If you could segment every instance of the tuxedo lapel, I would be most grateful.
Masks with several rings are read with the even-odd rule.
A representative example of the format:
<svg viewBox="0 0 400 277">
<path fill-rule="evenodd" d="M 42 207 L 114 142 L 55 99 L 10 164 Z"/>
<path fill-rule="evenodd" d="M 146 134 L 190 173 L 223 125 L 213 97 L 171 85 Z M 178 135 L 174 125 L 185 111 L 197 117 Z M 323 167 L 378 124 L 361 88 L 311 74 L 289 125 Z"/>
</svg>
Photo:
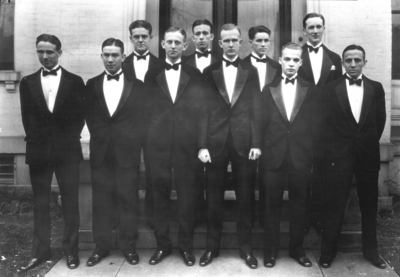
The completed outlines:
<svg viewBox="0 0 400 277">
<path fill-rule="evenodd" d="M 61 69 L 62 71 L 62 73 L 58 90 L 56 99 L 53 110 L 53 114 L 54 114 L 61 108 L 69 94 L 71 89 L 72 83 L 73 82 L 65 77 L 65 73 L 63 69 Z"/>
<path fill-rule="evenodd" d="M 176 97 L 175 102 L 176 103 L 182 94 L 188 84 L 190 80 L 190 76 L 187 74 L 181 69 L 180 79 L 179 82 L 178 89 Z"/>
<path fill-rule="evenodd" d="M 105 74 L 103 74 L 102 78 L 98 78 L 100 79 L 94 82 L 94 84 L 95 92 L 98 100 L 101 106 L 108 117 L 111 117 L 105 100 L 103 88 L 103 83 Z"/>
<path fill-rule="evenodd" d="M 46 112 L 50 114 L 50 110 L 48 108 L 44 95 L 41 83 L 41 71 L 40 69 L 37 73 L 36 79 L 32 81 L 28 81 L 28 84 L 33 97 L 40 108 L 41 109 Z"/>
<path fill-rule="evenodd" d="M 222 63 L 221 62 L 221 67 L 217 70 L 212 71 L 214 81 L 219 91 L 219 92 L 225 101 L 228 105 L 230 104 L 229 97 L 226 88 L 224 78 Z"/>
<path fill-rule="evenodd" d="M 266 69 L 265 84 L 266 85 L 272 82 L 274 77 L 275 77 L 277 70 L 277 69 L 271 66 L 269 62 L 267 62 Z"/>
<path fill-rule="evenodd" d="M 187 61 L 187 65 L 189 65 L 195 68 L 197 68 L 196 61 L 196 57 L 195 59 L 196 54 L 192 55 L 194 56 L 191 56 L 189 60 Z"/>
<path fill-rule="evenodd" d="M 231 106 L 232 108 L 238 99 L 244 87 L 247 80 L 248 74 L 248 70 L 243 70 L 239 63 L 237 70 L 236 80 L 232 97 L 232 101 Z"/>
<path fill-rule="evenodd" d="M 358 127 L 358 129 L 361 129 L 362 126 L 365 122 L 369 112 L 373 97 L 374 93 L 374 89 L 372 85 L 364 78 L 363 79 L 363 83 L 364 83 L 363 87 L 364 87 L 363 99 L 360 117 Z"/>
<path fill-rule="evenodd" d="M 295 98 L 291 115 L 290 122 L 292 123 L 294 120 L 299 111 L 304 100 L 307 94 L 307 92 L 309 87 L 303 87 L 301 84 L 301 82 L 298 78 L 297 84 Z"/>
<path fill-rule="evenodd" d="M 218 61 L 214 56 L 215 55 L 211 54 L 211 61 L 210 65 Z"/>
<path fill-rule="evenodd" d="M 349 123 L 353 124 L 357 124 L 357 123 L 351 110 L 351 108 L 347 93 L 346 80 L 343 78 L 342 82 L 336 87 L 335 91 L 342 109 L 345 115 L 345 116 L 349 122 Z"/>
<path fill-rule="evenodd" d="M 120 100 L 116 109 L 113 115 L 113 117 L 121 110 L 126 101 L 129 97 L 131 93 L 133 85 L 133 82 L 129 81 L 128 78 L 124 77 L 124 84 L 123 89 Z"/>
<path fill-rule="evenodd" d="M 323 50 L 323 56 L 322 63 L 321 74 L 319 79 L 318 84 L 325 84 L 325 82 L 330 72 L 331 66 L 332 68 L 333 63 L 329 56 L 328 56 L 327 52 L 324 47 Z"/>
<path fill-rule="evenodd" d="M 124 73 L 128 78 L 132 78 L 130 77 L 136 78 L 136 75 L 133 63 L 134 56 L 133 53 L 125 60 Z"/>
<path fill-rule="evenodd" d="M 171 97 L 168 86 L 165 73 L 165 70 L 162 70 L 158 76 L 157 75 L 156 80 L 159 86 L 165 95 L 170 101 L 172 104 L 173 102 L 172 97 Z"/>
<path fill-rule="evenodd" d="M 304 55 L 303 55 L 301 68 L 306 76 L 307 81 L 308 80 L 312 80 L 312 83 L 315 83 L 314 78 L 312 71 L 311 63 L 308 50 L 306 47 L 305 50 L 303 50 Z"/>
<path fill-rule="evenodd" d="M 285 122 L 288 123 L 288 120 L 286 111 L 283 98 L 282 91 L 282 82 L 279 82 L 278 86 L 276 87 L 269 87 L 270 91 L 271 94 L 280 113 Z"/>
</svg>

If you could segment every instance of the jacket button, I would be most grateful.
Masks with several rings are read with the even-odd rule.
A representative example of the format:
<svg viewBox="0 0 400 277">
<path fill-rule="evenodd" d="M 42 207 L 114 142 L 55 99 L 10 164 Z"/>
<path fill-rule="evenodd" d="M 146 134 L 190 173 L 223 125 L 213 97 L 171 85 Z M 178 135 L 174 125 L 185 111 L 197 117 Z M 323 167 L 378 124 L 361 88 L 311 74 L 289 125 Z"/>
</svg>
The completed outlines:
<svg viewBox="0 0 400 277">
<path fill-rule="evenodd" d="M 332 163 L 332 166 L 334 166 L 334 163 Z"/>
</svg>

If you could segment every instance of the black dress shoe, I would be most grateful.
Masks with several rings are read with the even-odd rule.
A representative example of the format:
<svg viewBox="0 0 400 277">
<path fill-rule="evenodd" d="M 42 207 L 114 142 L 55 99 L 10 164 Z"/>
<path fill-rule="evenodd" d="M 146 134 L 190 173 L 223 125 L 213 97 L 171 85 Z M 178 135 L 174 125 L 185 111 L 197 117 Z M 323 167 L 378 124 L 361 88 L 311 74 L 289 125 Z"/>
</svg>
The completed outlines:
<svg viewBox="0 0 400 277">
<path fill-rule="evenodd" d="M 32 269 L 36 267 L 45 261 L 48 258 L 32 258 L 27 264 L 26 266 L 21 266 L 20 270 L 22 271 L 26 271 Z"/>
<path fill-rule="evenodd" d="M 88 258 L 87 262 L 87 266 L 93 266 L 99 263 L 101 260 L 109 255 L 109 251 L 103 251 L 99 252 L 96 251 Z"/>
<path fill-rule="evenodd" d="M 294 259 L 301 265 L 304 267 L 311 267 L 312 265 L 312 263 L 310 259 L 304 254 L 300 255 L 296 255 L 292 254 L 289 253 L 289 256 Z"/>
<path fill-rule="evenodd" d="M 195 263 L 195 256 L 191 253 L 193 252 L 186 252 L 180 251 L 182 257 L 185 264 L 185 265 L 189 266 L 193 266 Z"/>
<path fill-rule="evenodd" d="M 264 266 L 270 268 L 274 267 L 276 263 L 276 258 L 272 256 L 264 256 Z"/>
<path fill-rule="evenodd" d="M 200 266 L 204 267 L 210 264 L 211 264 L 212 261 L 214 257 L 218 257 L 219 255 L 218 253 L 210 252 L 212 251 L 208 251 L 204 253 L 200 259 Z"/>
<path fill-rule="evenodd" d="M 256 258 L 250 253 L 246 253 L 240 252 L 240 257 L 245 260 L 247 266 L 252 269 L 256 269 L 258 265 L 258 262 Z"/>
<path fill-rule="evenodd" d="M 139 262 L 139 257 L 137 253 L 132 252 L 130 253 L 124 254 L 125 257 L 127 262 L 132 265 L 137 265 Z"/>
<path fill-rule="evenodd" d="M 67 267 L 70 269 L 75 269 L 79 266 L 80 262 L 78 255 L 69 255 L 66 257 L 67 261 Z"/>
<path fill-rule="evenodd" d="M 381 269 L 385 269 L 386 268 L 386 264 L 384 260 L 377 254 L 373 254 L 375 255 L 363 255 L 365 259 L 366 259 L 371 262 L 374 266 Z"/>
<path fill-rule="evenodd" d="M 321 267 L 325 268 L 329 268 L 331 266 L 332 262 L 333 259 L 329 256 L 325 255 L 322 255 L 319 260 L 319 263 Z"/>
<path fill-rule="evenodd" d="M 159 263 L 164 259 L 162 258 L 169 256 L 171 253 L 170 249 L 169 251 L 157 250 L 151 257 L 149 261 L 150 266 L 151 265 L 155 265 Z"/>
</svg>

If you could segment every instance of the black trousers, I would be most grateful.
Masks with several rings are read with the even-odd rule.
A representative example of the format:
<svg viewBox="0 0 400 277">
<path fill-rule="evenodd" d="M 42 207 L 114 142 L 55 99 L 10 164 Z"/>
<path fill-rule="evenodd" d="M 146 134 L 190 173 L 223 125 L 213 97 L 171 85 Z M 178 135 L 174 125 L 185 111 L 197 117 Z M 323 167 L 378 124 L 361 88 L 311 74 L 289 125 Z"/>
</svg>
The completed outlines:
<svg viewBox="0 0 400 277">
<path fill-rule="evenodd" d="M 227 165 L 231 162 L 233 178 L 234 178 L 237 208 L 237 233 L 239 250 L 245 253 L 252 253 L 252 211 L 254 196 L 256 170 L 257 162 L 241 156 L 237 153 L 230 134 L 225 147 L 219 157 L 211 157 L 212 162 L 207 164 L 207 221 L 207 234 L 206 251 L 211 251 L 219 254 L 222 231 L 224 194 L 227 174 Z"/>
<path fill-rule="evenodd" d="M 29 165 L 30 175 L 34 199 L 34 228 L 32 257 L 39 258 L 45 258 L 51 254 L 50 244 L 51 240 L 51 219 L 50 215 L 51 183 L 54 172 L 56 177 L 60 191 L 61 197 L 64 222 L 64 228 L 62 242 L 62 248 L 65 255 L 77 255 L 79 250 L 78 245 L 79 240 L 78 235 L 80 221 L 78 192 L 79 186 L 79 163 L 70 163 L 66 164 L 58 160 L 55 152 L 53 151 L 47 163 L 43 165 Z"/>
<path fill-rule="evenodd" d="M 136 252 L 135 246 L 138 236 L 136 211 L 137 195 L 137 188 L 139 169 L 139 165 L 132 167 L 121 167 L 116 159 L 112 142 L 110 141 L 104 161 L 100 166 L 91 166 L 92 180 L 93 212 L 93 239 L 98 249 L 105 250 L 111 250 L 114 246 L 112 240 L 112 230 L 114 226 L 114 221 L 113 216 L 117 215 L 119 217 L 118 238 L 118 247 L 125 253 Z M 117 210 L 115 213 L 115 206 Z"/>
<path fill-rule="evenodd" d="M 343 171 L 328 171 L 326 183 L 324 187 L 324 192 L 326 200 L 327 211 L 325 216 L 326 220 L 322 237 L 322 250 L 320 254 L 335 257 L 344 217 L 346 205 L 352 184 L 353 175 L 355 175 L 357 186 L 357 192 L 358 196 L 362 222 L 362 245 L 363 253 L 368 255 L 376 253 L 377 248 L 376 220 L 378 201 L 378 183 L 379 171 L 366 171 L 350 169 Z"/>
<path fill-rule="evenodd" d="M 264 236 L 264 251 L 266 255 L 270 255 L 277 257 L 280 246 L 280 230 L 281 212 L 285 187 L 286 182 L 288 187 L 289 199 L 289 251 L 295 254 L 302 250 L 303 241 L 305 233 L 305 220 L 306 198 L 307 192 L 311 177 L 311 172 L 303 171 L 299 171 L 294 168 L 289 149 L 285 155 L 284 161 L 278 170 L 263 170 L 262 184 L 265 195 Z"/>
<path fill-rule="evenodd" d="M 196 200 L 195 202 L 196 190 L 196 160 L 178 159 L 172 157 L 168 159 L 151 160 L 151 181 L 153 190 L 154 210 L 154 231 L 157 242 L 157 250 L 167 251 L 171 250 L 171 241 L 169 237 L 170 205 L 170 200 L 172 185 L 173 181 L 177 192 L 179 230 L 178 233 L 178 245 L 179 249 L 185 252 L 193 252 L 193 237 L 195 218 Z"/>
</svg>

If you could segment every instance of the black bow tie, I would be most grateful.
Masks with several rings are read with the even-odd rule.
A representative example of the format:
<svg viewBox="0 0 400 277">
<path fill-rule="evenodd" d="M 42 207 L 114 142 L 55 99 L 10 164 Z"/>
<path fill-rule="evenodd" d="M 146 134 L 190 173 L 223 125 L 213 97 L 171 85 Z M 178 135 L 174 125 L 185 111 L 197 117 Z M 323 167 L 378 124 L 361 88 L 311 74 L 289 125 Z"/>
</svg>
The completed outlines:
<svg viewBox="0 0 400 277">
<path fill-rule="evenodd" d="M 107 80 L 109 81 L 115 79 L 113 80 L 119 81 L 120 76 L 122 73 L 121 71 L 121 73 L 113 75 L 107 74 Z"/>
<path fill-rule="evenodd" d="M 290 78 L 285 78 L 285 84 L 286 84 L 290 83 L 294 85 L 295 83 L 296 78 L 288 79 Z M 283 80 L 283 77 L 282 78 Z"/>
<path fill-rule="evenodd" d="M 172 69 L 176 71 L 179 70 L 179 67 L 181 63 L 179 62 L 180 63 L 176 63 L 172 65 L 168 63 L 165 63 L 165 67 L 167 71 L 171 70 Z"/>
<path fill-rule="evenodd" d="M 54 70 L 47 71 L 43 69 L 42 73 L 43 77 L 45 77 L 49 75 L 52 75 L 57 76 L 57 71 L 61 68 L 59 67 L 56 69 L 52 69 Z"/>
<path fill-rule="evenodd" d="M 232 62 L 224 58 L 223 59 L 226 63 L 226 67 L 230 66 L 231 65 L 235 67 L 238 67 L 239 60 L 238 58 L 234 61 L 232 61 Z"/>
<path fill-rule="evenodd" d="M 138 55 L 134 53 L 134 56 L 138 57 L 137 58 L 137 60 L 142 60 L 140 59 L 146 60 L 146 57 L 150 54 L 148 53 L 144 55 Z"/>
<path fill-rule="evenodd" d="M 316 47 L 314 48 L 313 46 L 307 45 L 308 48 L 310 53 L 314 51 L 317 55 L 318 52 L 320 47 Z"/>
<path fill-rule="evenodd" d="M 352 78 L 349 78 L 346 74 L 346 78 L 349 80 L 349 84 L 352 85 L 356 84 L 357 86 L 361 86 L 362 82 L 362 79 L 356 79 L 356 80 Z"/>
<path fill-rule="evenodd" d="M 256 57 L 252 55 L 253 58 L 256 59 L 256 62 L 260 62 L 265 63 L 267 62 L 267 58 L 265 58 L 261 59 Z"/>
<path fill-rule="evenodd" d="M 197 58 L 203 57 L 208 58 L 208 56 L 210 53 L 210 51 L 206 50 L 206 51 L 202 53 L 200 52 L 196 52 Z"/>
</svg>

